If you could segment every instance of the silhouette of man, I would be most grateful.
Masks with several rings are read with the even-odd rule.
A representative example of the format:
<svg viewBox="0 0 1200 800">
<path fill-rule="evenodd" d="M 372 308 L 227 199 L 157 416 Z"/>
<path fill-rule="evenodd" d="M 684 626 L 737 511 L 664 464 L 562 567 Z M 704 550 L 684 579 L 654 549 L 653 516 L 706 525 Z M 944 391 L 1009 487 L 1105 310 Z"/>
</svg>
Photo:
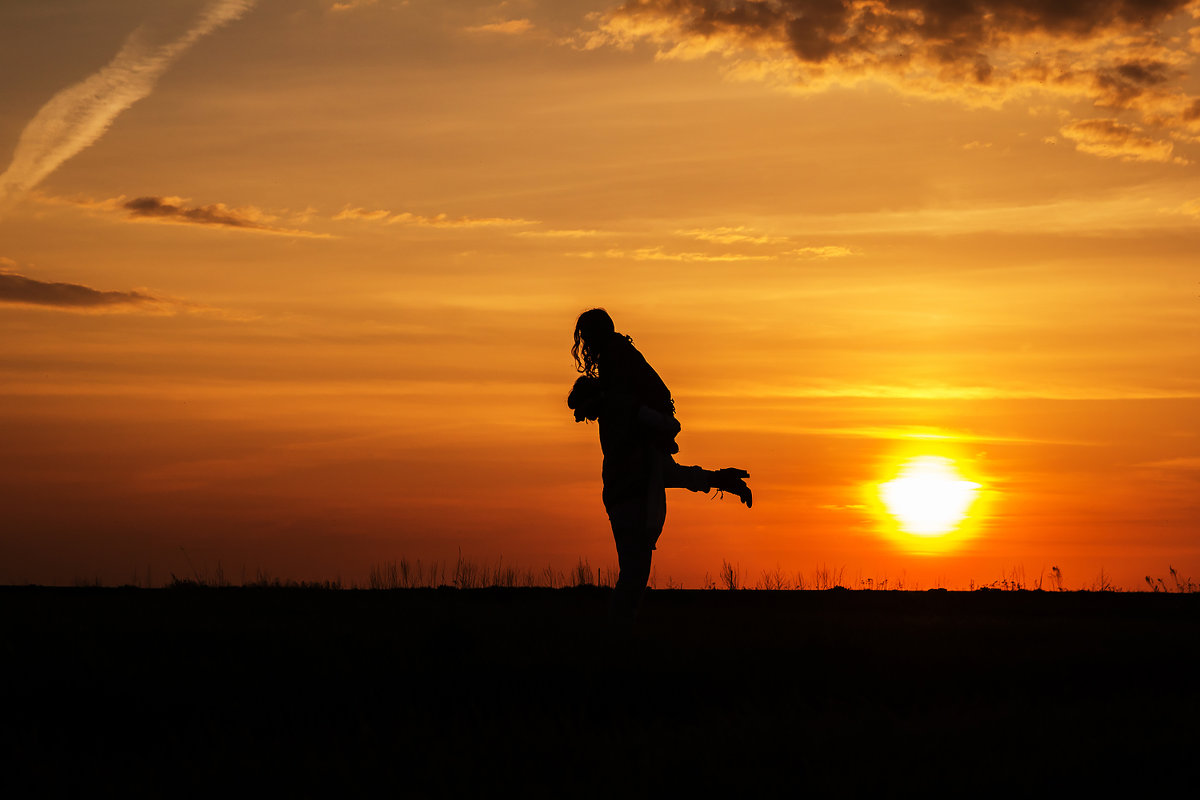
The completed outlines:
<svg viewBox="0 0 1200 800">
<path fill-rule="evenodd" d="M 632 623 L 649 577 L 652 555 L 666 519 L 666 487 L 685 488 L 694 492 L 707 492 L 715 488 L 735 494 L 750 508 L 753 494 L 744 481 L 750 473 L 736 468 L 712 470 L 678 464 L 672 456 L 679 451 L 675 439 L 681 428 L 674 415 L 674 402 L 664 382 L 635 347 L 631 337 L 615 332 L 614 322 L 604 309 L 597 308 L 582 312 L 576 324 L 572 353 L 581 374 L 568 397 L 568 406 L 574 411 L 576 421 L 598 420 L 603 460 L 603 501 L 611 524 L 618 555 L 619 575 L 610 606 L 610 620 L 620 624 Z"/>
</svg>

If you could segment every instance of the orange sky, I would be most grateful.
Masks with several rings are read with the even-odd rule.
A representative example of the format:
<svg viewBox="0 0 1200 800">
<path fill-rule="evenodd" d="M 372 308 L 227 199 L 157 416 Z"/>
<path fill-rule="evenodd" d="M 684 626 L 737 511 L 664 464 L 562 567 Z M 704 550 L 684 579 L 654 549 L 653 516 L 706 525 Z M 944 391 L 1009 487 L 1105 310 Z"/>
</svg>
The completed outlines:
<svg viewBox="0 0 1200 800">
<path fill-rule="evenodd" d="M 1069 588 L 1093 585 L 1101 570 L 1129 589 L 1169 570 L 1200 577 L 1200 181 L 1200 2 L 1113 0 L 1066 13 L 1050 0 L 983 0 L 957 17 L 933 0 L 878 2 L 505 2 L 216 0 L 176 4 L 27 1 L 0 7 L 0 224 L 0 582 L 126 581 L 149 566 L 156 582 L 197 567 L 362 581 L 373 562 L 468 557 L 534 567 L 616 562 L 600 494 L 597 429 L 573 423 L 564 398 L 575 375 L 569 352 L 576 314 L 604 305 L 671 387 L 683 426 L 681 462 L 749 468 L 756 506 L 673 491 L 656 576 L 695 587 L 726 558 L 747 574 L 843 569 L 845 578 L 966 587 L 1023 571 L 1030 582 L 1058 565 Z M 896 532 L 870 493 L 913 455 L 949 456 L 983 488 L 970 523 L 935 544 Z"/>
</svg>

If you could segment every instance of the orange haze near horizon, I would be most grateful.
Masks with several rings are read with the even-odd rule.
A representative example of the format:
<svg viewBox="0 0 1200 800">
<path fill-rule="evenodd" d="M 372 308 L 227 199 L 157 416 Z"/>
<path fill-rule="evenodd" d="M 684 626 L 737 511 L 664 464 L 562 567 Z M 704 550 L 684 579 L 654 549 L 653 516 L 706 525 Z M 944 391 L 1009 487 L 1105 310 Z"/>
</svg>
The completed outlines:
<svg viewBox="0 0 1200 800">
<path fill-rule="evenodd" d="M 1200 79 L 1200 4 L 1125 2 L 1069 11 L 1031 0 L 1019 18 L 945 19 L 932 3 L 847 4 L 825 40 L 815 26 L 789 40 L 787 17 L 752 29 L 736 14 L 706 19 L 698 2 L 211 1 L 174 4 L 10 3 L 0 10 L 0 68 L 11 77 L 0 104 L 0 508 L 0 583 L 154 580 L 201 571 L 360 582 L 383 561 L 469 559 L 567 571 L 582 558 L 599 568 L 617 561 L 601 499 L 597 428 L 573 422 L 564 400 L 576 373 L 569 352 L 576 315 L 604 306 L 673 390 L 681 425 L 679 462 L 750 470 L 755 507 L 673 490 L 655 564 L 656 583 L 698 587 L 730 561 L 751 585 L 767 569 L 793 578 L 827 568 L 849 584 L 967 587 L 1019 576 L 1031 586 L 1057 566 L 1068 589 L 1095 586 L 1101 574 L 1124 589 L 1146 588 L 1144 577 L 1200 576 Z M 906 535 L 879 501 L 879 487 L 918 457 L 948 458 L 978 490 L 964 524 L 940 537 Z"/>
</svg>

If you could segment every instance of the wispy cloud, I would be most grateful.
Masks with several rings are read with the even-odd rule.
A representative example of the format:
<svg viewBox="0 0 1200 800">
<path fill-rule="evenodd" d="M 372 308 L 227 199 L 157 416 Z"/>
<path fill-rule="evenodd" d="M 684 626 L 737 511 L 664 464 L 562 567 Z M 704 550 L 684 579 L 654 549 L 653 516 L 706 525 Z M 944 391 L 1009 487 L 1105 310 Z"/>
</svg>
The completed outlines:
<svg viewBox="0 0 1200 800">
<path fill-rule="evenodd" d="M 534 27 L 532 22 L 528 19 L 523 18 L 521 19 L 513 19 L 482 25 L 467 27 L 467 32 L 491 33 L 513 35 L 525 33 L 529 31 Z"/>
<path fill-rule="evenodd" d="M 1188 163 L 1185 159 L 1173 156 L 1173 143 L 1146 135 L 1144 130 L 1135 125 L 1122 123 L 1114 119 L 1087 119 L 1073 122 L 1061 128 L 1060 132 L 1064 137 L 1073 141 L 1077 150 L 1106 158 L 1115 158 L 1125 161 L 1167 162 Z"/>
<path fill-rule="evenodd" d="M 12 305 L 41 306 L 72 311 L 117 311 L 128 310 L 132 307 L 156 307 L 161 303 L 160 299 L 143 291 L 114 291 L 100 290 L 79 284 L 41 281 L 12 272 L 9 265 L 16 265 L 7 259 L 0 259 L 0 303 Z"/>
<path fill-rule="evenodd" d="M 111 62 L 88 78 L 59 92 L 42 107 L 21 133 L 11 164 L 0 177 L 0 214 L 41 182 L 66 161 L 98 140 L 122 112 L 151 93 L 159 77 L 196 41 L 224 25 L 241 17 L 255 4 L 256 0 L 213 0 L 203 8 L 191 26 L 179 37 L 164 43 L 154 43 L 142 28 L 131 34 Z"/>
<path fill-rule="evenodd" d="M 397 225 L 419 227 L 444 228 L 518 227 L 539 224 L 539 221 L 519 218 L 495 217 L 451 217 L 444 213 L 428 216 L 406 212 L 395 213 L 382 209 L 373 210 L 362 208 L 346 207 L 332 218 L 336 221 L 372 222 L 387 225 Z"/>
<path fill-rule="evenodd" d="M 573 257 L 591 259 L 597 258 L 642 261 L 702 262 L 751 262 L 776 260 L 774 255 L 750 255 L 734 253 L 724 253 L 714 254 L 698 252 L 666 252 L 660 247 L 651 247 L 632 250 L 610 249 L 602 251 L 589 251 L 570 253 L 566 254 Z"/>
<path fill-rule="evenodd" d="M 77 283 L 48 281 L 28 277 L 17 272 L 19 265 L 13 260 L 0 257 L 0 306 L 16 306 L 64 312 L 95 314 L 134 313 L 162 316 L 187 315 L 238 322 L 257 320 L 257 315 L 233 309 L 223 309 L 169 296 L 141 288 L 129 290 L 104 290 Z"/>
<path fill-rule="evenodd" d="M 343 0 L 341 1 L 332 3 L 328 9 L 332 12 L 346 12 L 375 5 L 378 0 Z"/>
<path fill-rule="evenodd" d="M 880 210 L 805 215 L 805 231 L 818 231 L 834 240 L 871 234 L 954 231 L 958 234 L 974 232 L 1085 232 L 1104 235 L 1136 229 L 1195 228 L 1195 216 L 1200 216 L 1200 201 L 1188 184 L 1182 183 L 1160 194 L 1127 191 L 1098 193 L 1076 198 L 1055 199 L 1018 205 L 936 205 L 904 211 Z M 781 228 L 794 224 L 794 219 L 780 214 L 776 223 Z M 813 257 L 814 252 L 791 254 L 802 257 Z M 848 247 L 847 255 L 860 255 L 859 251 Z"/>
<path fill-rule="evenodd" d="M 848 247 L 836 245 L 827 245 L 825 246 L 809 246 L 787 251 L 786 255 L 796 256 L 801 258 L 816 259 L 823 259 L 840 258 L 855 255 L 855 251 Z"/>
<path fill-rule="evenodd" d="M 526 237 L 560 239 L 573 239 L 594 237 L 600 235 L 600 231 L 592 229 L 548 229 L 550 230 L 522 231 L 516 233 L 517 236 Z"/>
<path fill-rule="evenodd" d="M 904 384 L 870 384 L 829 380 L 788 387 L 773 386 L 741 387 L 736 395 L 728 395 L 719 391 L 694 391 L 693 395 L 706 397 L 809 398 L 922 399 L 931 400 L 1042 399 L 1067 400 L 1197 399 L 1200 395 L 1194 390 L 1185 389 L 1175 390 L 1133 386 L 1126 387 L 1103 385 L 965 385 L 938 383 Z"/>
<path fill-rule="evenodd" d="M 1149 468 L 1169 470 L 1192 471 L 1200 472 L 1200 456 L 1194 456 L 1192 457 L 1182 457 L 1143 463 L 1138 466 Z"/>
<path fill-rule="evenodd" d="M 124 201 L 119 205 L 131 219 L 170 223 L 202 225 L 236 229 L 257 233 L 314 238 L 330 238 L 330 235 L 275 225 L 278 216 L 267 213 L 253 206 L 236 208 L 221 203 L 199 206 L 187 206 L 182 198 L 172 197 L 146 196 Z"/>
<path fill-rule="evenodd" d="M 1199 49 L 1200 27 L 1185 27 L 1200 17 L 1200 4 L 1193 0 L 1099 0 L 1089 3 L 1064 3 L 1057 0 L 985 0 L 949 3 L 939 0 L 731 0 L 631 0 L 597 18 L 595 27 L 576 36 L 575 45 L 587 49 L 610 46 L 628 48 L 641 41 L 658 46 L 657 59 L 692 59 L 714 54 L 726 60 L 728 74 L 736 78 L 768 81 L 805 94 L 869 80 L 885 83 L 907 94 L 951 98 L 975 106 L 1051 96 L 1135 114 L 1143 125 L 1159 128 L 1187 141 L 1200 139 L 1200 99 L 1187 93 L 1186 77 Z"/>
<path fill-rule="evenodd" d="M 781 421 L 775 429 L 786 433 L 851 438 L 863 438 L 885 440 L 933 442 L 953 442 L 987 444 L 1009 443 L 1014 444 L 1055 444 L 1085 446 L 1095 446 L 1099 443 L 1061 438 L 1048 438 L 1009 436 L 981 433 L 965 432 L 926 426 L 896 426 L 892 427 L 876 426 L 848 427 L 803 425 L 794 426 Z"/>
<path fill-rule="evenodd" d="M 77 207 L 102 215 L 115 215 L 125 221 L 204 226 L 250 233 L 309 238 L 333 238 L 330 234 L 320 233 L 294 227 L 305 223 L 314 213 L 311 208 L 300 212 L 270 212 L 254 206 L 231 207 L 223 203 L 191 206 L 188 199 L 175 196 L 145 196 L 130 198 L 124 195 L 99 200 L 86 197 L 64 197 L 39 194 L 35 195 L 38 202 L 48 205 Z"/>
<path fill-rule="evenodd" d="M 764 234 L 745 226 L 730 227 L 700 228 L 675 231 L 677 235 L 693 238 L 702 241 L 713 242 L 721 244 L 775 244 L 787 241 L 787 237 Z"/>
</svg>

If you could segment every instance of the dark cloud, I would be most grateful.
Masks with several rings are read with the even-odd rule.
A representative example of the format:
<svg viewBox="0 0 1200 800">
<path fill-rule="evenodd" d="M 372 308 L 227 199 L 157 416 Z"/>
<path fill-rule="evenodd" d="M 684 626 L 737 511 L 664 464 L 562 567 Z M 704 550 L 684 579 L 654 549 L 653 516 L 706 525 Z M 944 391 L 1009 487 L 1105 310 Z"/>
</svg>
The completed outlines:
<svg viewBox="0 0 1200 800">
<path fill-rule="evenodd" d="M 124 195 L 100 199 L 83 196 L 54 196 L 37 193 L 33 196 L 41 204 L 81 208 L 92 214 L 105 216 L 118 214 L 125 220 L 140 224 L 145 222 L 190 225 L 282 236 L 327 239 L 332 237 L 328 234 L 287 226 L 307 225 L 315 213 L 315 209 L 310 208 L 300 211 L 284 209 L 269 211 L 254 206 L 232 207 L 219 203 L 200 206 L 190 205 L 186 198 L 171 196 L 142 196 L 131 199 Z"/>
<path fill-rule="evenodd" d="M 1186 66 L 1195 56 L 1181 38 L 1168 35 L 1163 24 L 1178 13 L 1200 14 L 1192 0 L 629 0 L 604 17 L 583 46 L 626 45 L 644 39 L 658 44 L 664 57 L 688 58 L 719 51 L 750 75 L 771 76 L 808 91 L 865 78 L 879 78 L 912 92 L 960 97 L 973 102 L 1001 102 L 1031 90 L 1054 92 L 1109 108 L 1134 109 L 1152 124 L 1186 126 L 1195 116 L 1194 100 L 1181 89 Z"/>
<path fill-rule="evenodd" d="M 1124 63 L 1113 67 L 1104 67 L 1096 70 L 1094 76 L 1094 84 L 1098 92 L 1099 105 L 1116 108 L 1124 108 L 1133 104 L 1146 93 L 1147 89 L 1164 84 L 1179 76 L 1177 70 L 1173 70 L 1166 63 L 1149 61 Z"/>
<path fill-rule="evenodd" d="M 145 196 L 126 201 L 122 207 L 130 212 L 130 217 L 142 217 L 163 218 L 205 225 L 215 225 L 241 228 L 262 229 L 270 228 L 219 203 L 205 206 L 189 207 L 184 206 L 174 199 L 154 196 Z"/>
<path fill-rule="evenodd" d="M 855 51 L 877 54 L 882 43 L 925 49 L 943 61 L 986 59 L 986 51 L 1012 37 L 1037 33 L 1074 38 L 1087 38 L 1119 28 L 1149 27 L 1188 5 L 1191 0 L 877 0 L 873 3 L 859 0 L 629 0 L 613 13 L 613 17 L 675 19 L 685 32 L 708 36 L 732 33 L 754 39 L 786 40 L 797 59 L 818 64 Z"/>
<path fill-rule="evenodd" d="M 222 227 L 260 233 L 316 238 L 330 238 L 325 234 L 320 234 L 305 230 L 283 227 L 276 224 L 279 220 L 277 216 L 254 207 L 233 208 L 221 203 L 199 206 L 188 206 L 181 197 L 143 196 L 128 200 L 118 198 L 119 207 L 127 212 L 130 218 L 163 222 Z M 293 224 L 303 223 L 304 215 L 293 215 L 287 221 Z M 103 201 L 100 206 L 108 207 L 113 201 Z"/>
<path fill-rule="evenodd" d="M 135 306 L 159 303 L 158 299 L 150 295 L 135 291 L 104 291 L 78 284 L 40 281 L 10 272 L 0 271 L 0 303 L 47 306 L 74 310 L 97 310 L 125 306 Z"/>
</svg>

